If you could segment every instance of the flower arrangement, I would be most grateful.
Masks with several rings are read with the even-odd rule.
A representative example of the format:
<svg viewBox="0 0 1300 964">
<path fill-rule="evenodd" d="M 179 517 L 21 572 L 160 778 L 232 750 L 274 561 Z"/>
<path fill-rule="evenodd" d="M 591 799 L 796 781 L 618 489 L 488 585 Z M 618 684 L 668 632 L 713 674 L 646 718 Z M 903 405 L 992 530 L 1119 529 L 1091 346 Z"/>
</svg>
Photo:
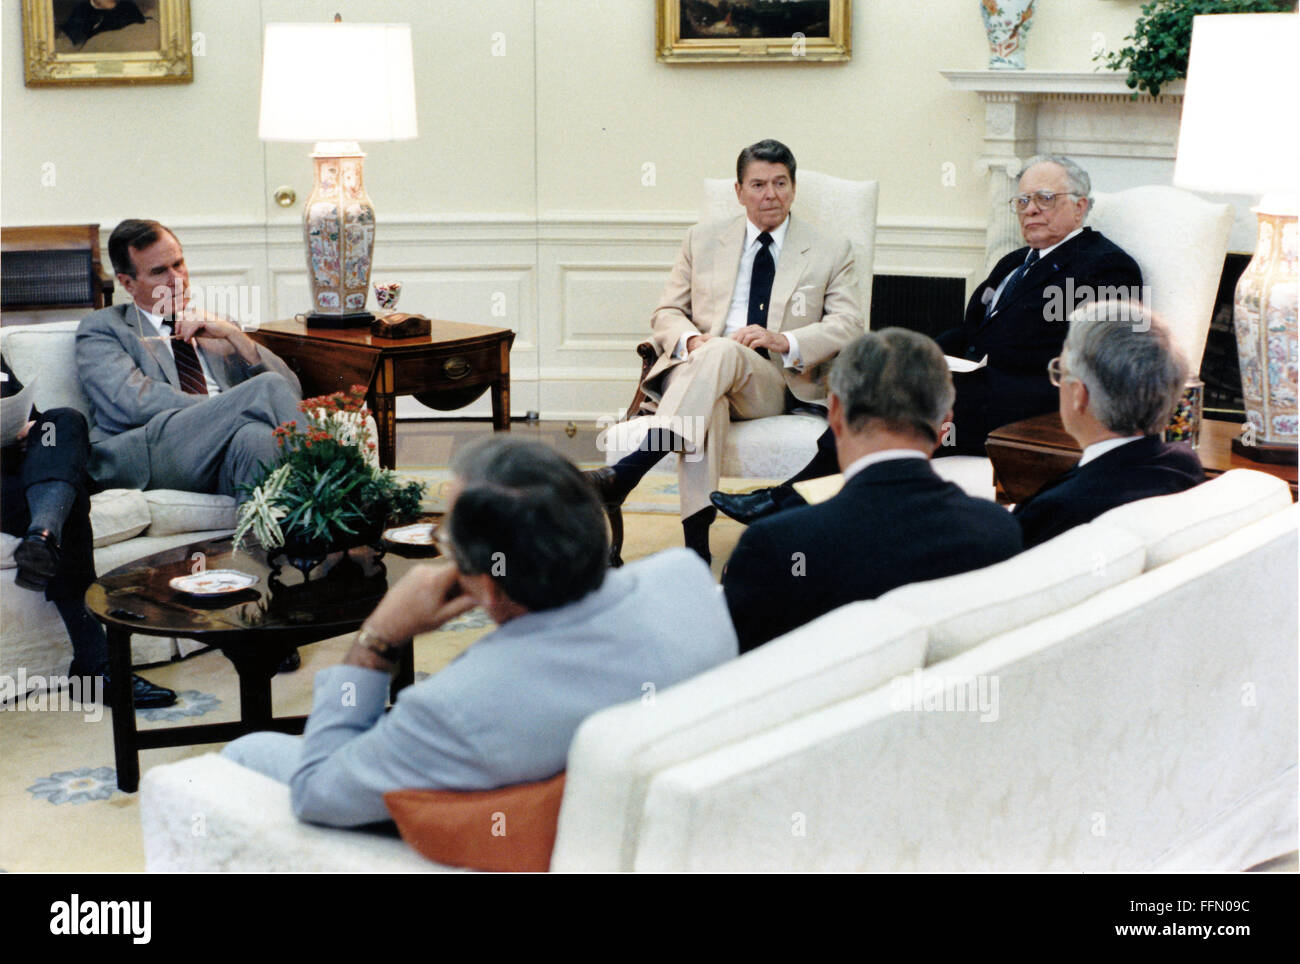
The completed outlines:
<svg viewBox="0 0 1300 964">
<path fill-rule="evenodd" d="M 415 481 L 402 485 L 394 472 L 379 468 L 374 455 L 377 448 L 364 405 L 365 386 L 355 385 L 349 391 L 303 400 L 299 407 L 306 419 L 305 431 L 294 420 L 277 427 L 273 432 L 284 454 L 278 466 L 263 466 L 263 475 L 258 483 L 241 487 L 246 497 L 239 509 L 234 542 L 237 551 L 251 532 L 267 552 L 291 542 L 318 547 L 344 547 L 380 530 L 388 519 L 400 522 L 418 515 L 424 485 Z"/>
</svg>

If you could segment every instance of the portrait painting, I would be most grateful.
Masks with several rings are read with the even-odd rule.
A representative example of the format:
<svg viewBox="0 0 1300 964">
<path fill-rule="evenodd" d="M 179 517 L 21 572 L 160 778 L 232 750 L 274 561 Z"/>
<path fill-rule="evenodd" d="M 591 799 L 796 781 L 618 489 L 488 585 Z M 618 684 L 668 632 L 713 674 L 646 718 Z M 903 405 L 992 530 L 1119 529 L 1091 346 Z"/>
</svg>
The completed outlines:
<svg viewBox="0 0 1300 964">
<path fill-rule="evenodd" d="M 193 79 L 189 0 L 23 0 L 23 16 L 25 79 L 27 86 L 48 86 L 64 84 L 114 84 L 186 82 Z"/>
<path fill-rule="evenodd" d="M 657 59 L 663 62 L 847 61 L 850 56 L 851 0 L 657 0 Z"/>
</svg>

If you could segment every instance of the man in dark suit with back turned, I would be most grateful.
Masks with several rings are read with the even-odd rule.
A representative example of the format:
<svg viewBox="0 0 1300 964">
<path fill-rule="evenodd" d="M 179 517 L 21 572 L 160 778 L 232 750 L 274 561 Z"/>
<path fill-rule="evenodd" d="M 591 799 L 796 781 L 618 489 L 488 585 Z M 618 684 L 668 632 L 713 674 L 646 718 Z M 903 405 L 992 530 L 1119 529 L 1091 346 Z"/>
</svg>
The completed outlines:
<svg viewBox="0 0 1300 964">
<path fill-rule="evenodd" d="M 1138 297 L 1142 282 L 1140 268 L 1126 252 L 1083 223 L 1091 204 L 1089 175 L 1066 157 L 1045 155 L 1031 159 L 1019 175 L 1019 194 L 1011 200 L 1027 245 L 1003 257 L 971 297 L 960 326 L 942 333 L 937 340 L 946 353 L 975 362 L 988 358 L 984 368 L 953 375 L 956 392 L 952 434 L 936 455 L 963 454 L 983 455 L 986 437 L 995 428 L 1054 410 L 1058 395 L 1046 376 L 1045 363 L 1060 352 L 1067 328 L 1065 318 L 1075 306 L 1066 299 Z M 803 504 L 789 483 L 835 473 L 833 441 L 828 433 L 821 438 L 815 460 L 785 484 L 746 495 L 712 493 L 711 503 L 729 517 L 747 523 L 781 509 Z"/>
<path fill-rule="evenodd" d="M 892 328 L 864 335 L 841 352 L 830 374 L 829 421 L 846 481 L 842 490 L 827 502 L 786 511 L 750 526 L 732 554 L 722 584 L 742 653 L 849 602 L 871 599 L 899 586 L 983 567 L 1013 556 L 1022 549 L 1019 528 L 1006 510 L 990 501 L 974 498 L 937 476 L 928 462 L 951 411 L 954 389 L 942 352 L 930 337 L 902 329 Z"/>
<path fill-rule="evenodd" d="M 1021 526 L 1026 548 L 1040 544 L 1115 507 L 1141 499 L 1180 492 L 1202 482 L 1205 476 L 1198 458 L 1185 443 L 1166 444 L 1161 436 L 1183 392 L 1188 369 L 1162 324 L 1139 305 L 1123 300 L 1089 304 L 1073 315 L 1062 355 L 1049 363 L 1050 380 L 1059 387 L 1059 409 L 1064 427 L 1083 449 L 1079 464 L 1016 507 L 1014 514 Z"/>
</svg>

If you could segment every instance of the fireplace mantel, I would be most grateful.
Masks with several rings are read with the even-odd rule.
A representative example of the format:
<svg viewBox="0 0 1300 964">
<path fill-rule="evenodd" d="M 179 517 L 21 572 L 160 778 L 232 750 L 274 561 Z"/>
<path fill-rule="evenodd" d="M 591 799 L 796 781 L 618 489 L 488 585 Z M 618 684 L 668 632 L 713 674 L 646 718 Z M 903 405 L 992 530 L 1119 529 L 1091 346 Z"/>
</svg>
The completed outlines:
<svg viewBox="0 0 1300 964">
<path fill-rule="evenodd" d="M 1175 157 L 1184 85 L 1182 80 L 1169 84 L 1156 98 L 1143 94 L 1134 99 L 1122 72 L 1106 71 L 987 70 L 941 70 L 953 89 L 978 93 L 985 106 L 984 147 L 976 162 L 976 172 L 988 175 L 989 218 L 986 239 L 986 271 L 1003 255 L 1023 244 L 1017 219 L 1008 206 L 1018 172 L 1028 158 L 1041 153 L 1063 154 L 1078 160 L 1106 190 L 1117 190 L 1145 183 L 1168 183 Z"/>
</svg>

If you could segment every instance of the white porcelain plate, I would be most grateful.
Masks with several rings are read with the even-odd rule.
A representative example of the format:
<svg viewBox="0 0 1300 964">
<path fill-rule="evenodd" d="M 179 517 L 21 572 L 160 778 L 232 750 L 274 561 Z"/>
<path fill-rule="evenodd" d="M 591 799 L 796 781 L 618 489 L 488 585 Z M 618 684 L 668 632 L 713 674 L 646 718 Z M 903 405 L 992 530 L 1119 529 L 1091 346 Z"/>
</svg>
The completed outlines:
<svg viewBox="0 0 1300 964">
<path fill-rule="evenodd" d="M 384 531 L 383 537 L 386 541 L 396 544 L 423 547 L 432 547 L 436 545 L 434 536 L 437 527 L 433 524 L 422 523 L 388 529 Z"/>
<path fill-rule="evenodd" d="M 169 586 L 177 591 L 196 596 L 218 596 L 238 592 L 255 585 L 258 581 L 258 576 L 236 570 L 223 569 L 219 570 L 207 570 L 189 575 L 176 577 L 169 581 Z"/>
</svg>

